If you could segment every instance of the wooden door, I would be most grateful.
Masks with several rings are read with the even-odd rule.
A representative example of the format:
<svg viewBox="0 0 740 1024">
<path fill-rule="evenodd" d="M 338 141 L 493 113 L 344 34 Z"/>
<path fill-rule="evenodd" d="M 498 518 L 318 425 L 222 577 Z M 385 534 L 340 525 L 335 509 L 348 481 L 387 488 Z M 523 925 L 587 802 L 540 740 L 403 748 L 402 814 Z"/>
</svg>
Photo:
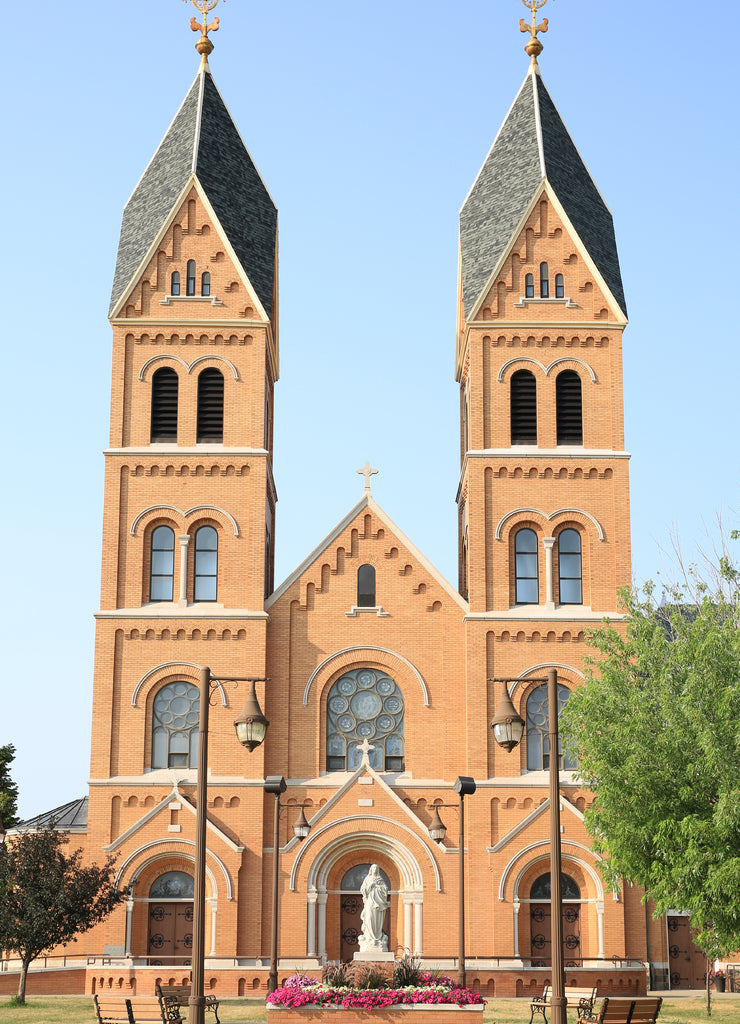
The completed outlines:
<svg viewBox="0 0 740 1024">
<path fill-rule="evenodd" d="M 363 907 L 363 901 L 360 893 L 350 893 L 342 892 L 341 899 L 340 931 L 341 935 L 340 956 L 342 961 L 351 961 L 355 952 L 359 951 L 359 936 L 362 930 L 361 914 Z M 383 932 L 389 937 L 390 914 L 390 908 L 386 911 L 383 928 Z"/>
<path fill-rule="evenodd" d="M 546 903 L 530 904 L 531 963 L 533 967 L 551 967 L 551 903 Z M 565 966 L 580 966 L 582 954 L 581 945 L 580 904 L 565 904 L 562 911 L 563 943 L 563 961 Z"/>
<path fill-rule="evenodd" d="M 362 929 L 361 915 L 363 903 L 361 895 L 357 894 L 341 893 L 340 935 L 341 933 L 340 958 L 343 962 L 352 960 L 354 952 L 359 950 L 359 936 Z"/>
<path fill-rule="evenodd" d="M 152 965 L 175 964 L 189 964 L 192 949 L 193 903 L 163 902 L 149 903 L 149 927 L 148 956 Z"/>
<path fill-rule="evenodd" d="M 705 986 L 706 958 L 692 940 L 689 917 L 675 915 L 667 918 L 670 981 L 670 989 L 699 989 Z"/>
</svg>

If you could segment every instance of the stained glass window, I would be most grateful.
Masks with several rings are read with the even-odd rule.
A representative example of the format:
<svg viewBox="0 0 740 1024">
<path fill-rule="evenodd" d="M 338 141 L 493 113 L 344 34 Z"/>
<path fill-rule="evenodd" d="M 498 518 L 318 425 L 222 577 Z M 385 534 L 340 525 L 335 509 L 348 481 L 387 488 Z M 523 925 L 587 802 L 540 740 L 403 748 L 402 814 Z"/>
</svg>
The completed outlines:
<svg viewBox="0 0 740 1024">
<path fill-rule="evenodd" d="M 327 771 L 354 770 L 360 766 L 362 754 L 358 746 L 366 740 L 372 747 L 368 755 L 371 766 L 380 771 L 404 771 L 404 701 L 402 692 L 394 680 L 380 670 L 364 668 L 347 672 L 331 686 L 327 701 Z"/>
<path fill-rule="evenodd" d="M 531 771 L 544 770 L 549 768 L 550 753 L 548 687 L 543 685 L 533 690 L 527 700 L 526 722 L 527 728 L 527 768 Z M 558 684 L 558 715 L 560 715 L 570 695 L 570 691 L 564 684 Z M 578 766 L 569 757 L 563 758 L 561 750 L 560 755 L 560 769 L 571 770 Z"/>
<path fill-rule="evenodd" d="M 171 871 L 159 876 L 152 885 L 149 892 L 149 897 L 155 899 L 194 899 L 194 881 L 192 876 L 182 871 Z"/>
<path fill-rule="evenodd" d="M 194 684 L 183 681 L 178 681 L 164 686 L 156 695 L 153 706 L 152 729 L 152 768 L 197 767 L 199 714 L 200 708 L 199 690 Z"/>
</svg>

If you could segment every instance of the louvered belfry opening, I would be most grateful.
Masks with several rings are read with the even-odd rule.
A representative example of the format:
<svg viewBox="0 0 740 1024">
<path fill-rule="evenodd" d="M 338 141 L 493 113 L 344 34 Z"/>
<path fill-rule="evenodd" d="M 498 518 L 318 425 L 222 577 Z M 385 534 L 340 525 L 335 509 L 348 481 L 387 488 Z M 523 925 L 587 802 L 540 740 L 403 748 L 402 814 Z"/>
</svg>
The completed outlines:
<svg viewBox="0 0 740 1024">
<path fill-rule="evenodd" d="M 177 442 L 178 397 L 179 381 L 176 371 L 168 367 L 158 369 L 154 374 L 152 381 L 151 422 L 150 443 Z"/>
<path fill-rule="evenodd" d="M 556 379 L 557 429 L 557 444 L 583 444 L 582 408 L 582 392 L 581 379 L 575 371 L 569 370 L 563 370 Z"/>
<path fill-rule="evenodd" d="M 511 382 L 511 444 L 537 444 L 537 415 L 536 380 L 533 374 L 526 370 L 519 370 L 513 374 Z"/>
<path fill-rule="evenodd" d="M 201 372 L 198 381 L 197 438 L 197 443 L 213 442 L 218 443 L 223 443 L 224 377 L 218 369 L 208 368 Z"/>
</svg>

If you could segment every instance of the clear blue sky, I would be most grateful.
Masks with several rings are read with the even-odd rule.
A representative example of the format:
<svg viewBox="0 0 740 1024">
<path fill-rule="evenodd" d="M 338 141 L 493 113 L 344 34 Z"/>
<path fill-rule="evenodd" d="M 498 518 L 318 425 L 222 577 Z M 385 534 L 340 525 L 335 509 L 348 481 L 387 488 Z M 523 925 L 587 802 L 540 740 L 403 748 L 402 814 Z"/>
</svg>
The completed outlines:
<svg viewBox="0 0 740 1024">
<path fill-rule="evenodd" d="M 354 471 L 368 459 L 382 471 L 372 482 L 376 500 L 442 572 L 456 583 L 457 387 L 453 379 L 458 210 L 527 71 L 520 0 L 418 1 L 376 3 L 227 0 L 210 68 L 280 210 L 281 379 L 277 388 L 275 466 L 278 490 L 277 581 L 285 577 L 361 496 L 363 480 Z M 88 773 L 94 627 L 99 591 L 103 457 L 108 438 L 111 336 L 106 317 L 122 208 L 197 72 L 190 6 L 176 0 L 65 5 L 38 0 L 9 19 L 3 132 L 4 454 L 2 640 L 3 668 L 0 743 L 15 742 L 21 814 L 29 816 L 85 794 Z M 631 323 L 625 335 L 626 434 L 631 463 L 634 576 L 640 581 L 664 571 L 661 554 L 675 528 L 689 554 L 721 510 L 729 527 L 737 525 L 738 257 L 734 234 L 739 153 L 734 53 L 719 11 L 682 0 L 664 10 L 633 0 L 551 0 L 541 14 L 551 21 L 540 63 L 545 82 L 614 216 Z"/>
</svg>

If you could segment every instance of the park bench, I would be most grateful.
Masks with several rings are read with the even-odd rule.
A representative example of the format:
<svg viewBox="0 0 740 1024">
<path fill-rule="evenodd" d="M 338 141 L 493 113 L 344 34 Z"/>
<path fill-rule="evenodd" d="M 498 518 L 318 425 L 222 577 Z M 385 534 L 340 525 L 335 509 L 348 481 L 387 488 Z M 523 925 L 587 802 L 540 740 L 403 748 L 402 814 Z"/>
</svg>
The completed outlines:
<svg viewBox="0 0 740 1024">
<path fill-rule="evenodd" d="M 187 1008 L 189 999 L 191 994 L 191 985 L 171 985 L 157 984 L 155 988 L 157 996 L 175 998 L 181 1010 Z M 204 1009 L 214 1014 L 216 1024 L 220 1024 L 218 1013 L 219 1001 L 215 995 L 205 995 L 205 1005 Z"/>
<path fill-rule="evenodd" d="M 99 1024 L 148 1024 L 152 1022 L 159 1024 L 183 1024 L 183 1020 L 177 1000 L 173 997 L 140 997 L 117 995 L 100 995 L 94 994 L 93 1000 Z"/>
<path fill-rule="evenodd" d="M 566 987 L 564 993 L 567 1003 L 567 1007 L 577 1009 L 579 1013 L 583 1012 L 588 1014 L 592 1012 L 596 991 L 595 987 L 588 988 Z M 541 1013 L 544 1020 L 544 1024 L 548 1024 L 546 1010 L 551 1007 L 552 991 L 551 985 L 547 984 L 544 988 L 542 995 L 532 999 L 530 1003 L 531 1014 L 529 1024 L 532 1024 L 535 1013 Z"/>
<path fill-rule="evenodd" d="M 596 1013 L 586 1014 L 578 1013 L 578 1024 L 655 1024 L 662 1004 L 662 997 L 645 997 L 634 999 L 623 997 L 605 997 L 601 1006 Z"/>
</svg>

